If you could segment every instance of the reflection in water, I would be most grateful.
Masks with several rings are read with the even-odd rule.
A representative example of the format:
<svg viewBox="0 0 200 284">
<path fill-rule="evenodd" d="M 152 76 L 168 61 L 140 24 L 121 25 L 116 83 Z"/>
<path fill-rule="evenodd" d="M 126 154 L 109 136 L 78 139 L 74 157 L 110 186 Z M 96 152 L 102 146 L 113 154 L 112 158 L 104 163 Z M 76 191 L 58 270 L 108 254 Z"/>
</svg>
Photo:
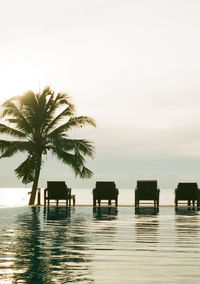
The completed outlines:
<svg viewBox="0 0 200 284">
<path fill-rule="evenodd" d="M 71 207 L 67 206 L 46 206 L 48 207 L 44 207 L 44 218 L 47 220 L 52 220 L 59 221 L 67 219 L 70 223 L 71 211 Z"/>
<path fill-rule="evenodd" d="M 193 216 L 191 215 L 197 215 L 199 210 L 197 209 L 199 208 L 191 207 L 181 207 L 183 208 L 179 207 L 175 207 L 175 211 L 176 215 L 187 215 L 185 216 L 189 215 Z"/>
<path fill-rule="evenodd" d="M 176 233 L 177 235 L 176 242 L 179 247 L 180 244 L 180 247 L 182 243 L 187 243 L 187 239 L 189 238 L 191 239 L 192 238 L 195 240 L 199 233 L 200 233 L 199 224 L 199 218 L 197 210 L 193 208 L 193 209 L 190 210 L 186 209 L 184 211 L 184 209 L 176 211 L 176 219 L 175 217 L 176 224 L 175 222 L 176 228 Z M 192 247 L 194 243 L 193 241 L 192 245 Z"/>
<path fill-rule="evenodd" d="M 175 224 L 176 233 L 175 252 L 173 261 L 179 266 L 177 270 L 177 275 L 182 275 L 187 281 L 187 283 L 195 283 L 199 282 L 200 272 L 199 274 L 200 256 L 200 233 L 199 212 L 194 207 L 189 210 L 186 208 L 181 208 L 177 210 L 176 209 Z M 191 278 L 191 275 L 195 275 L 199 281 L 195 282 L 195 278 Z"/>
<path fill-rule="evenodd" d="M 151 215 L 149 214 L 145 216 L 144 217 L 144 213 L 141 215 L 136 215 L 136 222 L 135 226 L 136 230 L 136 242 L 139 243 L 148 243 L 153 245 L 154 246 L 149 249 L 155 249 L 155 243 L 156 245 L 159 241 L 159 239 L 158 234 L 159 234 L 158 230 L 159 222 L 157 217 L 155 214 L 155 213 Z"/>
<path fill-rule="evenodd" d="M 157 207 L 136 207 L 135 210 L 135 214 L 138 215 L 157 215 L 159 212 L 159 208 Z"/>
<path fill-rule="evenodd" d="M 111 207 L 93 207 L 93 217 L 98 220 L 112 220 L 116 219 L 117 213 L 118 215 L 118 211 L 117 207 L 113 207 L 109 206 Z"/>
<path fill-rule="evenodd" d="M 16 222 L 15 235 L 12 243 L 9 242 L 9 253 L 12 253 L 12 271 L 9 271 L 9 275 L 0 273 L 0 284 L 8 278 L 12 277 L 14 283 L 58 283 L 77 282 L 80 280 L 85 281 L 88 283 L 93 282 L 88 272 L 88 265 L 90 261 L 90 253 L 86 245 L 88 242 L 88 237 L 85 235 L 86 229 L 83 229 L 85 220 L 82 217 L 78 216 L 72 219 L 70 217 L 70 212 L 65 210 L 67 207 L 60 207 L 56 209 L 52 207 L 44 213 L 44 219 L 41 213 L 40 207 L 32 207 L 30 214 L 23 214 L 18 216 Z M 76 226 L 77 222 L 81 224 L 81 226 Z"/>
<path fill-rule="evenodd" d="M 17 231 L 15 241 L 15 255 L 14 264 L 15 270 L 14 277 L 16 283 L 25 281 L 28 283 L 45 283 L 47 280 L 47 273 L 46 273 L 48 269 L 40 257 L 41 253 L 40 244 L 41 235 L 39 215 L 40 213 L 40 208 L 32 207 L 30 214 L 19 215 L 17 219 Z"/>
<path fill-rule="evenodd" d="M 0 210 L 0 283 L 42 283 L 92 283 L 161 283 L 199 283 L 200 274 L 199 270 L 200 260 L 200 216 L 199 211 L 193 210 L 187 211 L 182 208 L 175 214 L 174 207 L 160 207 L 159 213 L 149 208 L 142 208 L 134 214 L 133 207 L 120 207 L 116 208 L 102 207 L 93 211 L 91 207 L 83 207 L 67 208 L 63 206 L 56 207 L 50 206 L 49 208 L 37 207 L 12 208 Z"/>
<path fill-rule="evenodd" d="M 117 217 L 118 211 L 116 207 L 93 207 L 93 217 L 94 221 L 93 230 L 93 234 L 95 237 L 95 242 L 97 242 L 99 248 L 105 253 L 105 251 L 111 250 L 113 249 L 111 245 L 109 243 L 113 241 L 115 234 Z"/>
<path fill-rule="evenodd" d="M 147 243 L 155 245 L 159 241 L 158 238 L 158 230 L 159 222 L 157 216 L 158 212 L 159 214 L 159 210 L 158 208 L 150 207 L 143 208 L 135 208 L 136 222 L 135 226 L 136 230 L 136 242 L 139 243 Z M 156 249 L 152 247 L 151 247 L 150 249 Z"/>
</svg>

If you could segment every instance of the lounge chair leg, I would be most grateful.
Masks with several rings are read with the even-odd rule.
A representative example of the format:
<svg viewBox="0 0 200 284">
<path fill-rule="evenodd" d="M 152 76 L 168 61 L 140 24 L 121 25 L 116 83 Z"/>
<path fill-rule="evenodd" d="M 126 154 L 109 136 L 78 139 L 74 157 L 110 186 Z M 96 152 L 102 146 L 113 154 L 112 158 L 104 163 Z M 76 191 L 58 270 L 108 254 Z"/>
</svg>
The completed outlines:
<svg viewBox="0 0 200 284">
<path fill-rule="evenodd" d="M 111 203 L 111 199 L 108 200 L 108 204 L 110 207 Z"/>
<path fill-rule="evenodd" d="M 192 205 L 191 204 L 190 200 L 188 200 L 188 206 Z"/>
<path fill-rule="evenodd" d="M 101 203 L 101 200 L 99 198 L 98 200 L 98 204 L 100 207 Z"/>
<path fill-rule="evenodd" d="M 118 206 L 118 198 L 116 198 L 115 202 L 115 206 Z"/>
<path fill-rule="evenodd" d="M 58 206 L 58 200 L 56 200 L 56 206 Z"/>
<path fill-rule="evenodd" d="M 75 195 L 73 198 L 73 206 L 75 206 Z"/>
<path fill-rule="evenodd" d="M 96 198 L 93 197 L 93 206 L 96 206 Z"/>
</svg>

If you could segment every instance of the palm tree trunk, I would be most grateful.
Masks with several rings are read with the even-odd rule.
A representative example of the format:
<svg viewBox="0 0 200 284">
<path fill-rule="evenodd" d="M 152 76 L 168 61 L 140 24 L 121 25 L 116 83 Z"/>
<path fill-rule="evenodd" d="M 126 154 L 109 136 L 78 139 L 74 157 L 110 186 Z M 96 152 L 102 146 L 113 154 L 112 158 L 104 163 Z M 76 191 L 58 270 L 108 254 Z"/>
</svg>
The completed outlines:
<svg viewBox="0 0 200 284">
<path fill-rule="evenodd" d="M 31 193 L 29 201 L 29 205 L 34 205 L 36 196 L 37 189 L 38 187 L 38 183 L 40 174 L 41 166 L 41 155 L 39 155 L 38 160 L 36 164 L 35 176 L 33 184 Z"/>
</svg>

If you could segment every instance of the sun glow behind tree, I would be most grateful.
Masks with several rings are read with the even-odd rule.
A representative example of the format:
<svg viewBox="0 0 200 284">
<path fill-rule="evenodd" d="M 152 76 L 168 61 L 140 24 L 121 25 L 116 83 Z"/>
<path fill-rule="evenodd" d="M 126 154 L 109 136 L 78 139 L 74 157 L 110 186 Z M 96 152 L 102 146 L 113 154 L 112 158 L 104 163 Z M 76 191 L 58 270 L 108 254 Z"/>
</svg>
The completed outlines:
<svg viewBox="0 0 200 284">
<path fill-rule="evenodd" d="M 85 116 L 75 116 L 75 109 L 68 95 L 64 93 L 59 93 L 55 94 L 48 86 L 42 92 L 36 93 L 29 91 L 23 95 L 14 97 L 4 102 L 2 106 L 1 113 L 2 118 L 6 118 L 4 122 L 0 124 L 0 133 L 8 135 L 18 140 L 0 140 L 0 144 L 1 158 L 7 158 L 19 153 L 28 153 L 27 158 L 15 170 L 17 177 L 21 179 L 24 184 L 33 182 L 32 190 L 30 198 L 29 205 L 33 205 L 34 203 L 44 156 L 50 151 L 53 155 L 72 168 L 76 176 L 83 178 L 90 178 L 93 173 L 89 169 L 85 167 L 85 156 L 93 157 L 94 147 L 91 142 L 85 139 L 69 139 L 68 132 L 74 128 L 80 128 L 86 125 L 95 126 L 95 122 L 92 118 Z"/>
</svg>

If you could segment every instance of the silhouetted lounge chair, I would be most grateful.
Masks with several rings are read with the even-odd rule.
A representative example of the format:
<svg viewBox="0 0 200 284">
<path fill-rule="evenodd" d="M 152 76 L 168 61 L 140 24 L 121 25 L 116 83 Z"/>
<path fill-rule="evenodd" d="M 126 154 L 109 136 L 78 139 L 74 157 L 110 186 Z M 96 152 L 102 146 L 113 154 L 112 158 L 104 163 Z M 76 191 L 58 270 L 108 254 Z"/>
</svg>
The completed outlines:
<svg viewBox="0 0 200 284">
<path fill-rule="evenodd" d="M 186 201 L 188 202 L 188 206 L 191 206 L 191 200 L 193 204 L 193 208 L 195 205 L 195 201 L 197 201 L 197 207 L 199 207 L 200 205 L 200 191 L 198 187 L 197 183 L 187 182 L 180 182 L 175 190 L 175 204 L 176 208 L 178 205 L 178 201 Z"/>
<path fill-rule="evenodd" d="M 155 180 L 138 180 L 137 182 L 137 186 L 135 190 L 135 207 L 139 207 L 139 204 L 140 200 L 153 200 L 154 202 L 154 207 L 159 207 L 159 195 L 160 191 L 157 186 L 157 181 Z"/>
<path fill-rule="evenodd" d="M 59 200 L 65 200 L 66 204 L 67 207 L 67 205 L 71 206 L 71 198 L 73 201 L 73 205 L 75 205 L 75 195 L 71 195 L 71 188 L 67 188 L 67 186 L 64 181 L 48 181 L 47 183 L 47 187 L 44 191 L 44 204 L 46 207 L 46 200 L 48 204 L 49 207 L 50 200 L 55 200 L 56 202 L 57 207 L 58 205 Z"/>
<path fill-rule="evenodd" d="M 93 206 L 96 206 L 96 200 L 98 200 L 99 207 L 101 204 L 101 200 L 108 200 L 108 205 L 111 205 L 111 201 L 114 200 L 115 200 L 115 205 L 118 206 L 118 196 L 119 192 L 117 188 L 116 187 L 115 183 L 112 181 L 97 181 L 96 184 L 96 188 L 93 189 Z"/>
</svg>

